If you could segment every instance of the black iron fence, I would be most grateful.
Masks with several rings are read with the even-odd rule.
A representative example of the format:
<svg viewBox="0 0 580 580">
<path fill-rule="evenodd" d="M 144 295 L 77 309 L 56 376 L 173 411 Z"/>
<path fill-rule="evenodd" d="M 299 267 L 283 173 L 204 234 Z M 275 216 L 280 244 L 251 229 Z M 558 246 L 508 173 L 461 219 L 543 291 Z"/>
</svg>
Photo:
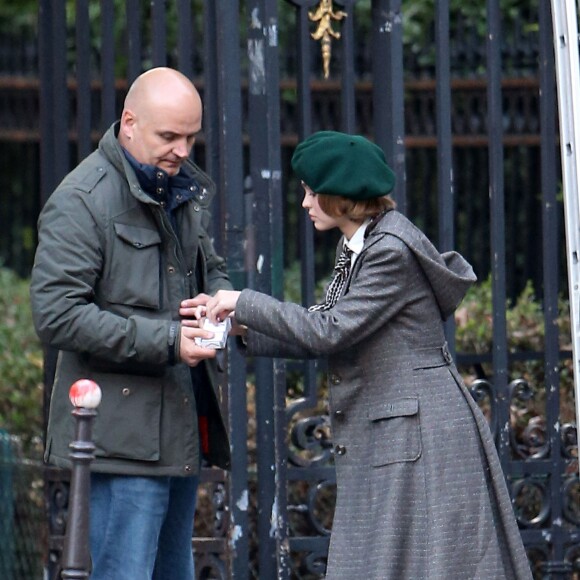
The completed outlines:
<svg viewBox="0 0 580 580">
<path fill-rule="evenodd" d="M 538 63 L 541 58 L 537 9 L 532 1 L 528 7 L 520 7 L 501 42 L 503 126 L 506 161 L 504 171 L 509 184 L 505 192 L 508 215 L 506 222 L 509 272 L 507 295 L 513 300 L 530 279 L 541 294 L 542 290 L 540 264 L 535 258 L 541 251 L 541 239 L 537 236 L 541 200 L 531 192 L 540 179 L 540 136 Z M 42 201 L 29 193 L 41 190 L 39 153 L 40 133 L 40 90 L 37 34 L 27 34 L 0 38 L 0 180 L 6 201 L 0 210 L 0 222 L 12 225 L 0 232 L 0 261 L 25 277 L 30 269 L 36 241 L 35 222 Z M 486 58 L 483 35 L 484 7 L 479 7 L 480 22 L 475 25 L 476 13 L 455 14 L 449 44 L 452 155 L 458 160 L 453 167 L 457 191 L 470 192 L 465 220 L 457 224 L 457 237 L 482 278 L 490 272 L 490 248 L 484 227 L 489 218 L 487 177 L 479 169 L 487 166 L 488 136 Z M 404 141 L 408 166 L 407 177 L 408 213 L 433 236 L 437 235 L 435 196 L 437 169 L 436 48 L 434 24 L 419 13 L 419 22 L 404 35 Z M 91 11 L 93 18 L 86 23 L 91 39 L 85 57 L 90 78 L 84 115 L 78 116 L 79 94 L 84 94 L 75 71 L 81 65 L 74 50 L 76 37 L 70 12 L 64 32 L 69 40 L 64 54 L 68 88 L 68 125 L 72 159 L 78 158 L 79 127 L 90 127 L 90 140 L 83 143 L 81 155 L 95 145 L 103 129 L 102 115 L 105 105 L 111 116 L 120 108 L 129 75 L 117 75 L 117 69 L 127 72 L 131 64 L 119 40 L 114 41 L 114 80 L 106 81 L 109 87 L 115 86 L 113 99 L 103 97 L 102 53 L 99 46 L 106 40 L 97 33 L 100 26 L 95 2 Z M 289 175 L 289 159 L 300 132 L 296 69 L 300 50 L 293 41 L 293 21 L 285 9 L 279 20 L 280 54 L 280 132 L 283 175 Z M 353 44 L 355 131 L 374 136 L 372 59 L 370 2 L 354 2 L 354 15 L 359 19 Z M 342 111 L 341 79 L 335 75 L 326 80 L 316 73 L 310 81 L 312 130 L 333 128 Z M 205 82 L 202 18 L 192 16 L 195 37 L 187 51 L 191 58 L 188 66 L 203 94 Z M 249 155 L 247 59 L 241 58 L 243 158 Z M 142 43 L 141 67 L 147 67 L 152 57 L 151 28 L 146 18 L 152 14 L 145 5 L 139 19 L 144 30 L 139 38 Z M 178 67 L 176 33 L 168 23 L 166 63 Z M 319 277 L 323 275 L 333 250 L 332 241 L 327 238 L 318 253 Z M 288 244 L 284 251 L 284 263 L 287 268 L 298 256 L 298 248 Z M 102 9 L 118 16 L 122 2 L 104 3 Z M 313 70 L 322 70 L 320 51 L 314 49 L 311 56 Z M 177 3 L 167 2 L 167 22 L 174 18 Z M 197 154 L 203 160 L 206 146 L 202 134 Z M 292 227 L 298 217 L 291 214 L 284 217 L 286 227 Z M 333 63 L 341 58 L 342 44 L 336 43 Z M 561 260 L 561 286 L 565 287 L 564 260 Z M 121 36 L 123 27 L 115 26 L 113 38 Z"/>
<path fill-rule="evenodd" d="M 502 83 L 504 136 L 505 174 L 509 182 L 506 192 L 507 258 L 510 272 L 507 295 L 513 300 L 530 279 L 540 294 L 542 290 L 541 262 L 535 258 L 541 251 L 541 198 L 534 190 L 540 180 L 539 80 L 531 77 L 503 79 Z M 30 269 L 36 241 L 36 220 L 41 204 L 40 196 L 34 194 L 40 190 L 39 155 L 40 130 L 39 109 L 40 92 L 38 80 L 0 78 L 0 157 L 3 168 L 0 177 L 6 200 L 0 209 L 0 222 L 11 226 L 0 231 L 0 260 L 25 277 Z M 466 194 L 459 201 L 463 219 L 457 223 L 456 237 L 482 279 L 489 275 L 491 253 L 486 228 L 489 221 L 488 180 L 482 169 L 488 164 L 487 100 L 485 79 L 451 81 L 451 120 L 455 189 Z M 437 235 L 435 187 L 438 170 L 435 79 L 405 81 L 405 108 L 408 214 L 433 237 Z M 281 80 L 280 128 L 281 154 L 284 176 L 291 175 L 289 161 L 298 137 L 298 108 L 295 79 Z M 341 86 L 338 80 L 316 81 L 311 82 L 313 130 L 331 128 L 340 109 Z M 371 82 L 360 82 L 355 85 L 356 131 L 369 136 L 373 134 L 373 99 Z M 333 240 L 325 237 L 318 246 L 318 279 L 325 273 L 334 250 Z M 99 109 L 92 107 L 89 122 L 91 133 L 87 148 L 95 145 L 101 133 Z M 284 251 L 284 266 L 289 267 L 299 254 L 298 240 L 290 236 Z M 77 84 L 73 78 L 68 85 L 68 98 L 72 111 L 78 107 Z M 75 156 L 78 127 L 75 118 L 71 115 L 68 128 L 72 151 Z M 297 223 L 296 211 L 289 203 L 284 218 L 287 230 Z M 96 81 L 91 84 L 91 103 L 100 103 L 102 84 Z M 115 101 L 117 110 L 126 89 L 126 80 L 116 82 Z M 244 158 L 248 155 L 249 132 L 245 115 L 242 130 Z M 197 157 L 204 162 L 205 140 L 203 134 L 198 143 Z M 564 252 L 560 256 L 560 285 L 565 288 Z M 247 107 L 247 84 L 242 89 L 242 104 Z M 204 80 L 199 78 L 196 83 L 204 96 Z"/>
</svg>

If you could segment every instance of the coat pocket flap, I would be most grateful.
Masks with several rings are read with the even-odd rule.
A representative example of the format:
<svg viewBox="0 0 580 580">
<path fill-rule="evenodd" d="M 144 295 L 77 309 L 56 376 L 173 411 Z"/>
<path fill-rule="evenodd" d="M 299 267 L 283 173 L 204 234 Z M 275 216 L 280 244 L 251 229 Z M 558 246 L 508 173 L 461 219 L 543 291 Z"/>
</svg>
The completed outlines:
<svg viewBox="0 0 580 580">
<path fill-rule="evenodd" d="M 369 417 L 371 421 L 375 421 L 394 417 L 407 416 L 412 416 L 418 414 L 419 402 L 417 398 L 402 398 L 397 400 L 382 403 L 382 404 L 374 406 L 369 412 Z"/>
<path fill-rule="evenodd" d="M 127 224 L 115 223 L 114 226 L 117 236 L 136 248 L 143 248 L 161 244 L 161 237 L 157 231 L 146 228 L 128 225 Z"/>
</svg>

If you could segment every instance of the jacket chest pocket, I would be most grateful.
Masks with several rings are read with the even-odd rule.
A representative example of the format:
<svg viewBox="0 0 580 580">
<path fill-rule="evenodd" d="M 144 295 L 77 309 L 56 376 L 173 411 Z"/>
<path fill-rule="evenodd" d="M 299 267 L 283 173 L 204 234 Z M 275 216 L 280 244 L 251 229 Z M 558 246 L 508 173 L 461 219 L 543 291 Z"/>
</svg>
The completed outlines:
<svg viewBox="0 0 580 580">
<path fill-rule="evenodd" d="M 407 397 L 389 401 L 373 407 L 368 414 L 371 422 L 371 463 L 374 468 L 394 463 L 416 461 L 421 455 L 422 447 L 419 414 L 419 399 L 414 397 Z"/>
<path fill-rule="evenodd" d="M 107 301 L 117 304 L 155 309 L 160 308 L 160 272 L 161 238 L 157 231 L 147 228 L 118 223 L 114 223 L 115 236 L 112 242 L 112 247 L 106 276 L 103 282 L 104 297 Z"/>
</svg>

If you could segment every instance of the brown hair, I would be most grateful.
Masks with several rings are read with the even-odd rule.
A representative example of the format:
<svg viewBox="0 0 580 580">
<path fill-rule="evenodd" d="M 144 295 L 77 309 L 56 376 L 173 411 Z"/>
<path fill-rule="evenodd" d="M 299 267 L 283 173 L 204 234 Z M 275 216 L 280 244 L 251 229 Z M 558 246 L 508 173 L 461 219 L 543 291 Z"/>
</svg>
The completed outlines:
<svg viewBox="0 0 580 580">
<path fill-rule="evenodd" d="M 376 216 L 386 210 L 394 209 L 396 205 L 395 201 L 388 196 L 381 197 L 362 200 L 352 200 L 342 196 L 336 196 L 324 194 L 317 194 L 318 202 L 319 206 L 323 212 L 332 217 L 346 217 L 355 222 L 362 222 L 367 218 L 371 218 Z"/>
</svg>

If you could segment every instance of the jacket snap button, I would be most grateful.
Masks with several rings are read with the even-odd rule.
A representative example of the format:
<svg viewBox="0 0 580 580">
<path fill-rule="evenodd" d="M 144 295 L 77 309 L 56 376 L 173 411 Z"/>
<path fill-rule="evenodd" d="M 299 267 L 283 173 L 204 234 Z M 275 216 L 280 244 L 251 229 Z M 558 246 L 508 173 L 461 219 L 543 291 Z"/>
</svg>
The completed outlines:
<svg viewBox="0 0 580 580">
<path fill-rule="evenodd" d="M 171 266 L 168 267 L 168 271 L 171 275 L 172 274 L 175 272 L 175 267 Z"/>
<path fill-rule="evenodd" d="M 335 374 L 331 374 L 329 378 L 330 378 L 331 385 L 332 384 L 336 385 L 339 384 L 341 382 L 341 378 L 340 376 Z"/>
<path fill-rule="evenodd" d="M 197 203 L 193 205 L 194 212 L 195 211 L 197 212 L 200 211 L 200 207 Z"/>
<path fill-rule="evenodd" d="M 191 472 L 191 466 L 189 465 L 185 465 L 184 469 L 186 473 L 187 472 Z"/>
<path fill-rule="evenodd" d="M 128 388 L 123 388 L 122 391 L 123 396 L 128 396 L 130 393 L 130 389 Z"/>
<path fill-rule="evenodd" d="M 340 456 L 345 455 L 346 453 L 346 447 L 342 445 L 336 445 L 335 448 L 335 453 Z"/>
<path fill-rule="evenodd" d="M 189 403 L 189 399 L 188 397 L 184 397 L 184 401 L 183 399 L 184 404 L 188 404 Z"/>
<path fill-rule="evenodd" d="M 450 353 L 446 345 L 442 347 L 442 352 L 444 361 L 448 364 L 451 364 L 452 362 L 452 358 Z"/>
<path fill-rule="evenodd" d="M 335 419 L 342 420 L 345 418 L 345 414 L 342 410 L 338 410 L 334 412 Z"/>
</svg>

